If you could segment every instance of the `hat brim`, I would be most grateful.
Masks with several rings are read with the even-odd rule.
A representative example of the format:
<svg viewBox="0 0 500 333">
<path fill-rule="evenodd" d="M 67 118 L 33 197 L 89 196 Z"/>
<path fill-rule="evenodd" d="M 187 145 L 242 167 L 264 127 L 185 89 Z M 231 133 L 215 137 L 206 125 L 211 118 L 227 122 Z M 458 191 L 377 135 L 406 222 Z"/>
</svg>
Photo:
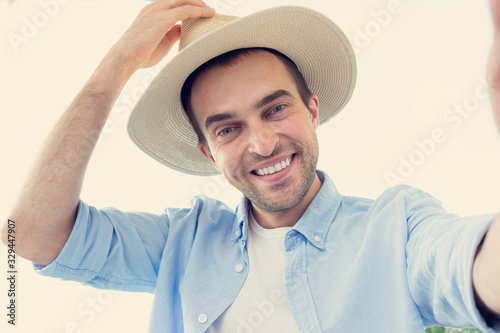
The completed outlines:
<svg viewBox="0 0 500 333">
<path fill-rule="evenodd" d="M 205 35 L 190 44 L 172 58 L 159 73 L 139 100 L 131 113 L 128 124 L 128 135 L 140 149 L 164 165 L 187 174 L 208 176 L 220 173 L 199 150 L 197 137 L 183 109 L 181 101 L 181 89 L 188 76 L 202 64 L 215 57 L 232 50 L 243 48 L 261 47 L 274 49 L 284 54 L 294 61 L 303 75 L 310 90 L 318 96 L 320 103 L 320 124 L 325 123 L 341 110 L 348 102 L 353 92 L 356 80 L 356 62 L 352 47 L 344 33 L 329 18 L 318 12 L 307 8 L 295 6 L 282 6 L 268 9 L 237 19 Z"/>
</svg>

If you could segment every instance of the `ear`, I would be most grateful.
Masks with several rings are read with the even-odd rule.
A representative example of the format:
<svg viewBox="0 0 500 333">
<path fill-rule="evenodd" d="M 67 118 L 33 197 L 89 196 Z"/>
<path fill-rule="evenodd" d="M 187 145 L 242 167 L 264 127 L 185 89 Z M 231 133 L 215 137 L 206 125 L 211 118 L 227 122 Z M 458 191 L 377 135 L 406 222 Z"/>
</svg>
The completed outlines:
<svg viewBox="0 0 500 333">
<path fill-rule="evenodd" d="M 319 126 L 319 100 L 317 95 L 313 94 L 311 94 L 309 98 L 309 115 L 313 126 L 316 130 Z"/>
<path fill-rule="evenodd" d="M 204 155 L 208 158 L 216 169 L 219 170 L 215 161 L 215 160 L 210 152 L 210 151 L 203 143 L 199 142 L 198 143 L 198 147 L 199 149 L 202 153 Z"/>
</svg>

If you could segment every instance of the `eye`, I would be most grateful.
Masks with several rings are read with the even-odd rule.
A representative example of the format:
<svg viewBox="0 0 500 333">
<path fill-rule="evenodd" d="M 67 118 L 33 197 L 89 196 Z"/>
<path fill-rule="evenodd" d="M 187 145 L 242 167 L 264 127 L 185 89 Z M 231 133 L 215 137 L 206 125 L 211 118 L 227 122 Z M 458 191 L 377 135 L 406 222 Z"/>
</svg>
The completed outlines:
<svg viewBox="0 0 500 333">
<path fill-rule="evenodd" d="M 285 108 L 285 105 L 279 105 L 277 106 L 272 109 L 271 110 L 269 113 L 270 115 L 281 111 Z"/>
<path fill-rule="evenodd" d="M 217 133 L 217 136 L 224 136 L 229 134 L 236 128 L 234 127 L 228 127 L 223 129 Z"/>
</svg>

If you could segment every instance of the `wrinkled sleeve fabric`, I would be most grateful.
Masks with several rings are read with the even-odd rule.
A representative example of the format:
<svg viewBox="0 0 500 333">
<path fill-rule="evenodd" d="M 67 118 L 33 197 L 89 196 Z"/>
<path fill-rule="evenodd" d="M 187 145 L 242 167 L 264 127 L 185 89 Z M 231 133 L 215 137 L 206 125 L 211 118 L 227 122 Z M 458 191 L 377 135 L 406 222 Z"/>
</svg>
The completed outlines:
<svg viewBox="0 0 500 333">
<path fill-rule="evenodd" d="M 418 189 L 411 189 L 405 192 L 405 205 L 408 227 L 407 260 L 407 271 L 410 290 L 427 326 L 440 325 L 452 327 L 476 327 L 486 332 L 500 332 L 500 325 L 494 320 L 487 323 L 478 311 L 475 303 L 472 278 L 472 270 L 476 251 L 494 217 L 492 214 L 472 217 L 460 217 L 446 212 L 439 201 L 430 195 Z"/>
<path fill-rule="evenodd" d="M 57 258 L 50 264 L 46 266 L 34 264 L 34 268 L 39 274 L 78 282 L 98 288 L 132 291 L 154 292 L 160 263 L 168 232 L 169 226 L 167 215 L 158 215 L 139 212 L 123 212 L 113 208 L 98 209 L 80 201 L 76 220 L 70 237 Z"/>
</svg>

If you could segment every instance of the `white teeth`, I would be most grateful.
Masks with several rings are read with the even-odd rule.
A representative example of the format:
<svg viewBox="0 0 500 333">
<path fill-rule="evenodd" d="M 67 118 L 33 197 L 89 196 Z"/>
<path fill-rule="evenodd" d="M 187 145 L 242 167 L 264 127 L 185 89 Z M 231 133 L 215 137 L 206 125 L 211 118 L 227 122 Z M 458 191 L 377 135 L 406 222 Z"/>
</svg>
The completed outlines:
<svg viewBox="0 0 500 333">
<path fill-rule="evenodd" d="M 262 176 L 275 173 L 276 172 L 278 172 L 284 169 L 290 165 L 291 159 L 287 158 L 286 160 L 276 164 L 276 165 L 265 168 L 260 169 L 257 171 L 255 172 L 260 176 Z"/>
</svg>

